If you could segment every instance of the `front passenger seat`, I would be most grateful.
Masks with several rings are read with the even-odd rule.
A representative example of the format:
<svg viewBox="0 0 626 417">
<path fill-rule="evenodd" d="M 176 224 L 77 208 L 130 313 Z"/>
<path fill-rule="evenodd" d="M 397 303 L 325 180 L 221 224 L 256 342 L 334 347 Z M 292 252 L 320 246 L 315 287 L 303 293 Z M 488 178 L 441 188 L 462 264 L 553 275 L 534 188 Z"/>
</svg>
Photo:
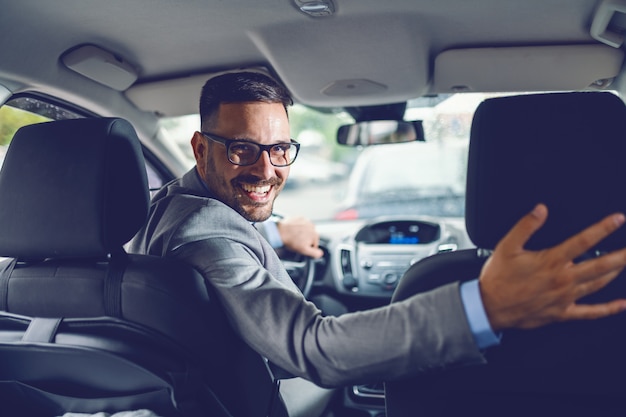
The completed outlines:
<svg viewBox="0 0 626 417">
<path fill-rule="evenodd" d="M 478 249 L 466 250 L 431 256 L 413 265 L 402 279 L 393 296 L 394 301 L 455 281 L 476 279 L 489 253 L 515 223 L 538 203 L 546 203 L 549 213 L 545 225 L 532 236 L 526 247 L 532 251 L 551 247 L 613 212 L 626 212 L 626 108 L 619 97 L 607 92 L 572 92 L 568 93 L 536 94 L 487 99 L 479 106 L 474 116 L 471 132 L 467 183 L 466 222 L 468 233 Z M 510 330 L 503 332 L 500 345 L 486 350 L 487 365 L 433 371 L 404 380 L 385 382 L 387 417 L 482 416 L 603 416 L 624 414 L 626 407 L 626 359 L 626 313 L 598 320 L 559 323 L 532 330 Z M 626 272 L 602 290 L 583 299 L 580 303 L 595 303 L 626 297 Z M 584 254 L 583 259 L 626 246 L 625 226 Z"/>
<path fill-rule="evenodd" d="M 175 260 L 143 255 L 127 254 L 122 247 L 144 224 L 148 212 L 149 196 L 142 150 L 132 125 L 121 118 L 64 120 L 22 127 L 13 138 L 0 173 L 0 256 L 9 258 L 0 267 L 0 408 L 11 415 L 55 416 L 70 412 L 91 413 L 149 409 L 161 416 L 265 417 L 286 415 L 276 384 L 263 359 L 234 336 L 201 275 L 190 267 Z"/>
</svg>

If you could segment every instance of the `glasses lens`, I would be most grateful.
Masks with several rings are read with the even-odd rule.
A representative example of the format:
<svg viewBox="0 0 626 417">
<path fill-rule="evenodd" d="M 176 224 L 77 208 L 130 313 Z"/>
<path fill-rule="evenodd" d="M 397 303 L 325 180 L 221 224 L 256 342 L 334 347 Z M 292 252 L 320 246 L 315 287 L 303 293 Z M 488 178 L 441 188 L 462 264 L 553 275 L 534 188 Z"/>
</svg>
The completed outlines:
<svg viewBox="0 0 626 417">
<path fill-rule="evenodd" d="M 270 159 L 273 165 L 278 166 L 286 166 L 291 164 L 295 159 L 297 155 L 298 149 L 296 145 L 288 143 L 284 143 L 273 146 L 269 149 Z"/>
<path fill-rule="evenodd" d="M 259 146 L 253 143 L 249 142 L 232 142 L 228 150 L 228 156 L 230 161 L 235 164 L 240 165 L 247 165 L 255 163 L 258 158 L 259 154 L 261 150 Z"/>
<path fill-rule="evenodd" d="M 233 164 L 245 166 L 255 164 L 259 158 L 262 151 L 267 151 L 270 157 L 270 160 L 273 165 L 278 167 L 287 166 L 293 163 L 298 153 L 298 146 L 292 143 L 283 143 L 267 146 L 262 146 L 251 142 L 243 141 L 235 141 L 230 143 L 228 150 L 228 158 Z"/>
</svg>

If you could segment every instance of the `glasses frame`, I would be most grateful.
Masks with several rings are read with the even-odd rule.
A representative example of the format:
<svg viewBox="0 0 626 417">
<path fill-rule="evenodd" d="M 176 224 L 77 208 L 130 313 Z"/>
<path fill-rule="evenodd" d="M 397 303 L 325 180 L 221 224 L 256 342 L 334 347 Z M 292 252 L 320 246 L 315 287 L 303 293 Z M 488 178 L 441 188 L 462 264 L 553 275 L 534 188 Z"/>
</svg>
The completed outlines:
<svg viewBox="0 0 626 417">
<path fill-rule="evenodd" d="M 300 144 L 292 139 L 288 142 L 283 142 L 267 145 L 260 144 L 251 140 L 241 139 L 230 139 L 209 132 L 201 131 L 201 134 L 208 139 L 215 141 L 224 145 L 226 149 L 226 155 L 229 162 L 234 165 L 241 166 L 249 166 L 255 164 L 259 159 L 263 151 L 268 152 L 270 163 L 276 167 L 284 167 L 292 165 L 295 161 L 299 153 L 300 148 Z M 230 156 L 230 146 L 234 143 L 243 143 L 252 144 L 260 148 L 259 152 L 255 160 L 246 164 L 237 163 L 232 160 Z M 272 161 L 272 156 L 270 151 L 274 146 L 286 145 L 295 146 L 296 150 L 296 154 L 288 164 L 277 164 Z"/>
</svg>

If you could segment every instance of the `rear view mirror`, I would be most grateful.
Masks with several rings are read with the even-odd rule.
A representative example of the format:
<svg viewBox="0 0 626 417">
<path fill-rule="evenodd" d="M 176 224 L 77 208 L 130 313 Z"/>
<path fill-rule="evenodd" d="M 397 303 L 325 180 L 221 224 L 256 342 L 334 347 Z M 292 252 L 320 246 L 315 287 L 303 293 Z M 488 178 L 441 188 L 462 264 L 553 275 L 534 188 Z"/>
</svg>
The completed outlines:
<svg viewBox="0 0 626 417">
<path fill-rule="evenodd" d="M 398 143 L 414 141 L 424 141 L 424 133 L 421 121 L 372 120 L 374 121 L 365 121 L 339 127 L 337 134 L 337 143 L 348 146 L 367 146 L 381 144 Z"/>
</svg>

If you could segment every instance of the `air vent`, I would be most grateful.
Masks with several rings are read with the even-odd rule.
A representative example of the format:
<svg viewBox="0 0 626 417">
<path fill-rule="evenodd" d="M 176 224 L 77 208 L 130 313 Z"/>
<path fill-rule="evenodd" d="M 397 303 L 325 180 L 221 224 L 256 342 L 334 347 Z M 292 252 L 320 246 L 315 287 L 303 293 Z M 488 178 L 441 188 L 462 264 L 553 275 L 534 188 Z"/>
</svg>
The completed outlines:
<svg viewBox="0 0 626 417">
<path fill-rule="evenodd" d="M 351 262 L 351 253 L 348 249 L 343 249 L 340 251 L 340 255 L 341 269 L 344 276 L 348 274 L 352 275 L 353 272 Z"/>
<path fill-rule="evenodd" d="M 342 284 L 344 288 L 350 291 L 354 292 L 358 292 L 358 281 L 353 272 L 351 257 L 351 251 L 347 249 L 340 249 L 340 265 L 342 276 Z"/>
</svg>

